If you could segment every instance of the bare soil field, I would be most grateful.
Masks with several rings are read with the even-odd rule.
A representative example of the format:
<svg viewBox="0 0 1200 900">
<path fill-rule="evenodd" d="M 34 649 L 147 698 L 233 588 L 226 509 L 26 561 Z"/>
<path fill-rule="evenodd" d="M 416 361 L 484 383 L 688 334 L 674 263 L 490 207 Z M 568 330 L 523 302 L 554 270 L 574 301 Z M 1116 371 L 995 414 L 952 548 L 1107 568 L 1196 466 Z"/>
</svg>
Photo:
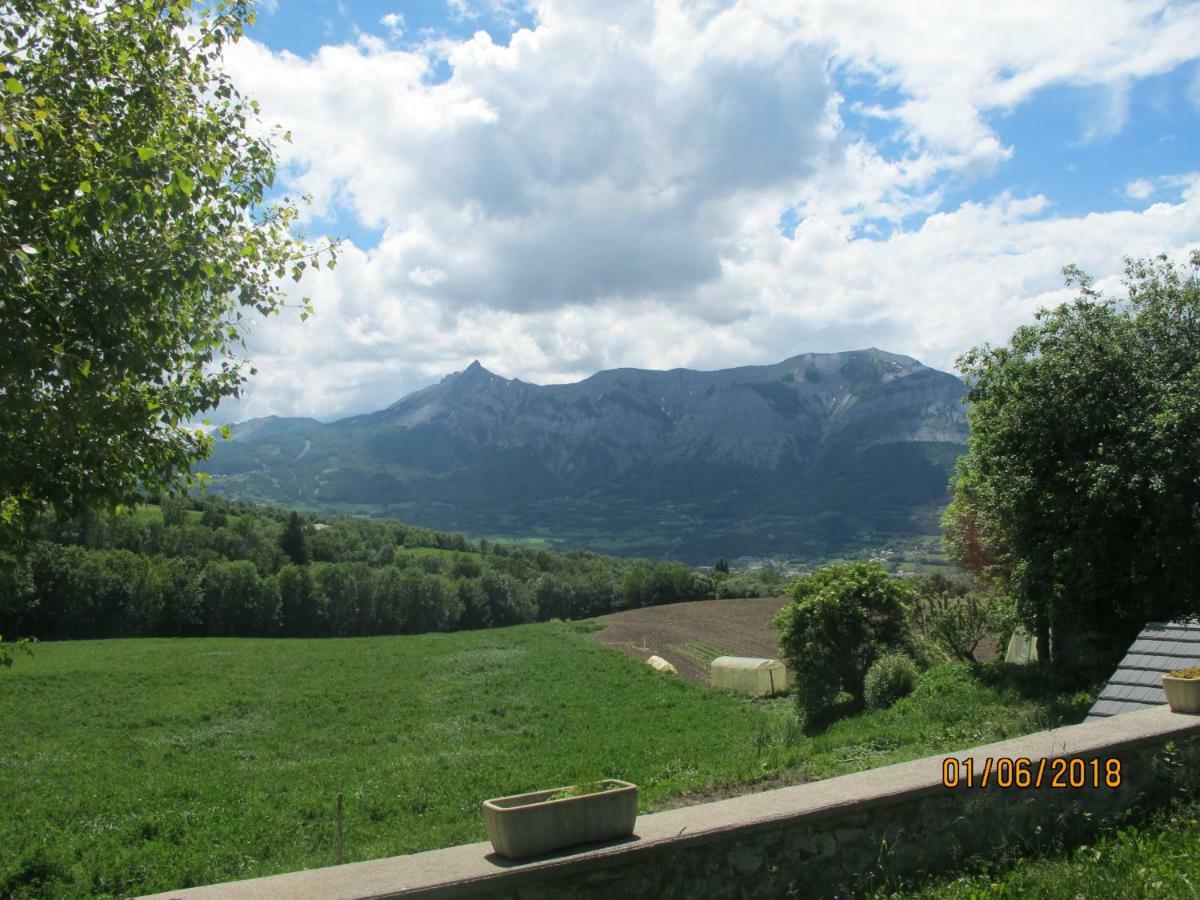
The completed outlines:
<svg viewBox="0 0 1200 900">
<path fill-rule="evenodd" d="M 588 635 L 593 639 L 644 662 L 653 654 L 672 662 L 682 678 L 704 685 L 709 684 L 709 665 L 714 658 L 721 655 L 774 658 L 779 658 L 778 636 L 769 625 L 776 612 L 789 602 L 787 597 L 772 597 L 688 602 L 628 610 L 597 617 L 593 620 L 606 627 Z"/>
</svg>

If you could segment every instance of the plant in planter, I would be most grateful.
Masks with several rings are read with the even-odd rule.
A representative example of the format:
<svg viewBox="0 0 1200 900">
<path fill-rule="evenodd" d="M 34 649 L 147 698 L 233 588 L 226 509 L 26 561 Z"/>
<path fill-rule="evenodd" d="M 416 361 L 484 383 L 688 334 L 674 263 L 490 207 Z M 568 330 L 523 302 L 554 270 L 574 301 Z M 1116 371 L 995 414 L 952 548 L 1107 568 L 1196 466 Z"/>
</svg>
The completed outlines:
<svg viewBox="0 0 1200 900">
<path fill-rule="evenodd" d="M 608 840 L 632 834 L 637 814 L 637 788 L 633 784 L 613 779 L 486 800 L 482 804 L 488 837 L 497 853 L 511 859 L 535 856 L 574 845 Z"/>
<path fill-rule="evenodd" d="M 1162 683 L 1171 711 L 1179 713 L 1200 714 L 1200 666 L 1174 670 L 1163 677 Z"/>
</svg>

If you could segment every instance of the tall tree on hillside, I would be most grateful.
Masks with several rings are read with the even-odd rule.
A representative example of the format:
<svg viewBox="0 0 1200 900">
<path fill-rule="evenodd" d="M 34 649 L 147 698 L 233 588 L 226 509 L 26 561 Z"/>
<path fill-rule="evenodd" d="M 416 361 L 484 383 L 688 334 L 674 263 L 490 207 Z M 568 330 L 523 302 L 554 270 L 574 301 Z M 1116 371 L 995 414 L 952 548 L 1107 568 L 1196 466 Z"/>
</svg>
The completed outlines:
<svg viewBox="0 0 1200 900">
<path fill-rule="evenodd" d="M 0 435 L 0 546 L 13 545 L 34 517 L 48 507 L 72 515 L 91 505 L 109 507 L 134 500 L 140 488 L 178 489 L 192 481 L 189 466 L 209 453 L 213 438 L 188 424 L 223 398 L 236 394 L 245 379 L 244 332 L 251 315 L 277 313 L 285 303 L 280 279 L 299 276 L 333 248 L 316 251 L 291 235 L 297 209 L 289 201 L 264 201 L 276 169 L 271 139 L 254 126 L 258 106 L 238 94 L 218 64 L 223 47 L 239 38 L 254 14 L 248 0 L 227 0 L 199 8 L 190 0 L 104 0 L 82 5 L 74 0 L 9 0 L 0 19 Z"/>
<path fill-rule="evenodd" d="M 1183 267 L 1166 257 L 1126 263 L 1126 297 L 1119 300 L 1102 297 L 1087 275 L 1069 266 L 1066 279 L 1081 291 L 1076 301 L 1038 313 L 1036 324 L 1019 327 L 1006 346 L 974 348 L 958 360 L 969 382 L 970 452 L 960 459 L 953 481 L 954 499 L 944 517 L 949 549 L 965 565 L 997 576 L 1016 598 L 1020 616 L 1037 636 L 1040 659 L 1082 657 L 1081 643 L 1073 654 L 1066 640 L 1088 633 L 1105 653 L 1115 653 L 1146 621 L 1200 612 L 1200 597 L 1195 590 L 1200 571 L 1200 251 Z"/>
<path fill-rule="evenodd" d="M 293 564 L 300 565 L 307 563 L 309 559 L 305 535 L 305 526 L 298 513 L 293 511 L 289 515 L 280 537 L 280 548 Z"/>
</svg>

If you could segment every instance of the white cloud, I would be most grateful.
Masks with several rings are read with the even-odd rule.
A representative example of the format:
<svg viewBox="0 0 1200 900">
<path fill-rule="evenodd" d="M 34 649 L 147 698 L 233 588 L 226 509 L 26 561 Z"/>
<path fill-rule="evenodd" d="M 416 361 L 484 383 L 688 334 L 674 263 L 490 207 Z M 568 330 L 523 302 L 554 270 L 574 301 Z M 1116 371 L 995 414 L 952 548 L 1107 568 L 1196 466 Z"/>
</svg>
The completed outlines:
<svg viewBox="0 0 1200 900">
<path fill-rule="evenodd" d="M 1116 82 L 1104 88 L 1099 102 L 1083 112 L 1080 142 L 1086 144 L 1110 139 L 1120 134 L 1129 118 L 1130 104 L 1130 83 L 1126 80 Z"/>
<path fill-rule="evenodd" d="M 1141 200 L 1149 198 L 1155 191 L 1154 184 L 1149 180 L 1144 178 L 1140 178 L 1127 183 L 1124 188 L 1124 193 L 1128 198 Z"/>
<path fill-rule="evenodd" d="M 380 22 L 387 30 L 390 36 L 393 40 L 397 40 L 404 36 L 405 20 L 403 14 L 392 12 L 381 17 Z"/>
<path fill-rule="evenodd" d="M 992 135 L 981 114 L 990 109 L 1010 109 L 1051 83 L 1108 87 L 1117 94 L 1101 116 L 1109 125 L 1121 117 L 1121 86 L 1131 79 L 1162 73 L 1196 56 L 1200 40 L 1200 5 L 1163 2 L 1025 2 L 991 3 L 984 0 L 930 0 L 920 3 L 881 3 L 876 0 L 819 0 L 806 6 L 806 27 L 832 44 L 836 59 L 848 68 L 901 90 L 907 98 L 894 112 L 909 129 L 913 142 L 967 154 Z"/>
<path fill-rule="evenodd" d="M 241 44 L 228 57 L 235 78 L 296 136 L 285 150 L 295 187 L 316 197 L 319 213 L 342 203 L 367 225 L 386 226 L 422 238 L 411 245 L 410 265 L 444 271 L 438 297 L 455 307 L 477 303 L 518 310 L 652 293 L 685 299 L 687 290 L 718 275 L 745 206 L 770 195 L 795 195 L 803 181 L 837 152 L 824 57 L 769 17 L 748 13 L 723 24 L 746 36 L 730 41 L 692 23 L 688 46 L 666 55 L 658 30 L 643 33 L 560 18 L 534 31 L 518 31 L 507 46 L 496 45 L 485 31 L 467 41 L 442 45 L 455 74 L 446 84 L 428 84 L 428 59 L 416 52 L 389 51 L 373 45 L 326 47 L 308 61 Z"/>
<path fill-rule="evenodd" d="M 455 21 L 463 21 L 469 19 L 478 19 L 478 12 L 473 8 L 469 0 L 447 0 L 446 4 L 451 19 Z"/>
<path fill-rule="evenodd" d="M 1091 140 L 1119 132 L 1127 115 L 1131 84 L 1200 53 L 1200 6 L 1157 3 L 902 3 L 765 0 L 737 2 L 538 0 L 530 4 L 536 25 L 499 46 L 484 32 L 400 52 L 369 36 L 301 58 L 244 40 L 226 59 L 237 82 L 294 135 L 280 172 L 290 189 L 316 197 L 314 214 L 351 216 L 384 234 L 374 249 L 347 247 L 335 273 L 318 273 L 303 285 L 318 309 L 313 321 L 270 320 L 251 339 L 260 374 L 231 416 L 283 413 L 328 417 L 376 408 L 477 358 L 501 374 L 537 381 L 571 380 L 616 365 L 720 367 L 777 360 L 799 352 L 877 345 L 948 369 L 960 351 L 982 340 L 1002 340 L 1041 303 L 1064 298 L 1060 267 L 1074 261 L 1102 277 L 1118 272 L 1122 256 L 1184 250 L 1200 239 L 1197 177 L 1130 181 L 1124 190 L 1131 199 L 1167 198 L 1144 209 L 1064 218 L 1042 197 L 1011 196 L 945 209 L 948 186 L 997 171 L 1013 154 L 988 124 L 992 114 L 1014 108 L 1051 84 L 1083 85 L 1104 98 Z M 899 128 L 901 148 L 877 146 L 846 128 L 843 90 L 855 79 L 897 98 L 858 108 Z M 792 240 L 780 235 L 776 223 L 787 208 L 800 220 Z M 451 79 L 433 84 L 433 57 L 451 65 Z"/>
<path fill-rule="evenodd" d="M 1072 261 L 1098 277 L 1103 288 L 1116 289 L 1124 255 L 1149 256 L 1165 250 L 1181 260 L 1200 243 L 1200 174 L 1194 174 L 1172 202 L 1157 202 L 1142 212 L 1122 211 L 1076 217 L 1046 217 L 1045 198 L 1002 198 L 930 216 L 921 228 L 880 241 L 852 239 L 838 223 L 812 218 L 801 223 L 791 242 L 766 227 L 750 237 L 753 247 L 717 281 L 703 285 L 686 308 L 648 298 L 520 312 L 479 306 L 454 310 L 418 290 L 397 288 L 397 261 L 405 256 L 403 241 L 391 235 L 371 252 L 346 247 L 335 273 L 315 272 L 301 287 L 313 298 L 318 314 L 303 325 L 295 317 L 271 320 L 250 342 L 259 374 L 243 402 L 221 409 L 230 421 L 270 413 L 332 417 L 381 407 L 479 358 L 496 373 L 539 383 L 577 380 L 605 367 L 716 368 L 777 361 L 800 352 L 880 346 L 950 371 L 958 353 L 982 341 L 1002 342 L 1039 307 L 1070 299 L 1060 269 Z"/>
</svg>

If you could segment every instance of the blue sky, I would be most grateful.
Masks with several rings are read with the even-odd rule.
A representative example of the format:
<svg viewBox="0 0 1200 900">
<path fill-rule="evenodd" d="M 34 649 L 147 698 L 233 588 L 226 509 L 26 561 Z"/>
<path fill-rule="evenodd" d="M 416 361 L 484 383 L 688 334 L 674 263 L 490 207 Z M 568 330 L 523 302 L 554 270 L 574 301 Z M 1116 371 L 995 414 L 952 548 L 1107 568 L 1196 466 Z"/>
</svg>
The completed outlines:
<svg viewBox="0 0 1200 900">
<path fill-rule="evenodd" d="M 774 361 L 798 353 L 879 345 L 949 370 L 956 355 L 975 343 L 1002 341 L 1041 305 L 1065 301 L 1060 266 L 1075 261 L 1117 291 L 1123 256 L 1169 252 L 1182 258 L 1200 239 L 1200 4 L 1145 1 L 1090 3 L 1086 17 L 1070 2 L 912 4 L 874 0 L 677 0 L 657 4 L 619 0 L 457 0 L 447 2 L 282 0 L 260 7 L 259 20 L 226 58 L 236 82 L 295 137 L 281 152 L 280 192 L 313 195 L 308 231 L 347 237 L 337 273 L 315 275 L 300 286 L 318 312 L 304 327 L 291 317 L 261 323 L 250 344 L 260 374 L 242 399 L 221 409 L 230 420 L 269 413 L 331 417 L 377 408 L 478 358 L 499 374 L 540 382 L 572 380 L 612 366 L 713 368 Z"/>
<path fill-rule="evenodd" d="M 396 48 L 413 48 L 434 37 L 470 38 L 476 31 L 487 31 L 497 43 L 506 43 L 517 28 L 533 26 L 533 18 L 527 9 L 517 6 L 510 8 L 488 4 L 449 4 L 443 0 L 409 0 L 382 3 L 359 0 L 278 0 L 278 5 L 260 4 L 256 23 L 249 31 L 249 36 L 275 50 L 288 50 L 300 55 L 310 55 L 326 44 L 353 41 L 364 31 L 389 37 L 399 31 L 400 35 L 389 42 Z M 389 27 L 381 21 L 388 15 L 398 15 L 403 18 Z"/>
</svg>

